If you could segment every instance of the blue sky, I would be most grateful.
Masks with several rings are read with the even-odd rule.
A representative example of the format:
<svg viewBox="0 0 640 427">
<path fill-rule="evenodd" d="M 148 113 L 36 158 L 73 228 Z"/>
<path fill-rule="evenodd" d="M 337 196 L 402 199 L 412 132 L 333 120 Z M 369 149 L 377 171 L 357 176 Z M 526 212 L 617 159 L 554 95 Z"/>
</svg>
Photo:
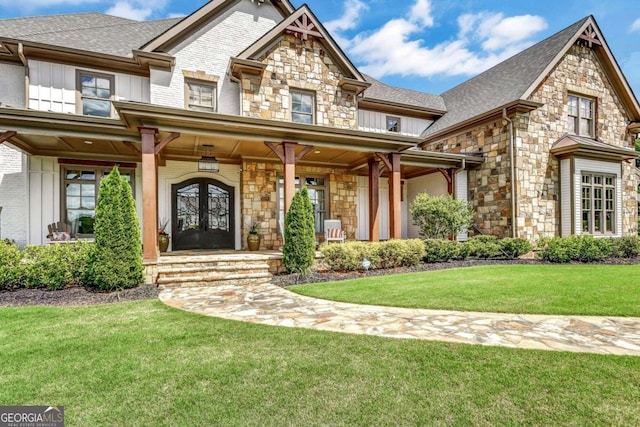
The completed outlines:
<svg viewBox="0 0 640 427">
<path fill-rule="evenodd" d="M 309 6 L 330 31 L 355 64 L 363 71 L 389 84 L 434 93 L 441 93 L 463 81 L 590 14 L 594 15 L 612 51 L 637 96 L 640 95 L 640 10 L 634 0 L 353 0 L 306 0 Z M 187 14 L 206 4 L 207 0 L 39 0 L 0 0 L 0 17 L 4 18 L 33 15 L 90 11 L 104 12 L 139 20 L 164 18 Z M 306 1 L 291 0 L 298 7 Z"/>
</svg>

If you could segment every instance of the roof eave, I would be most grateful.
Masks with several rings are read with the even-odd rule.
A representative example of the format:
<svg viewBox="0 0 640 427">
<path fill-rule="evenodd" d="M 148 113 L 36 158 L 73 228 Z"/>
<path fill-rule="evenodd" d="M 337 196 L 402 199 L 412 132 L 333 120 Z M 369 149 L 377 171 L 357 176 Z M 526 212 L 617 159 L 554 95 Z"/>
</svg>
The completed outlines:
<svg viewBox="0 0 640 427">
<path fill-rule="evenodd" d="M 446 112 L 445 110 L 441 110 L 418 106 L 398 103 L 396 102 L 370 98 L 365 95 L 364 97 L 358 100 L 358 106 L 365 109 L 376 111 L 393 113 L 406 115 L 412 117 L 416 117 L 432 119 L 443 116 Z"/>
<path fill-rule="evenodd" d="M 536 109 L 544 105 L 543 103 L 520 99 L 490 110 L 484 113 L 458 123 L 431 134 L 426 134 L 422 143 L 426 143 L 434 141 L 452 133 L 459 132 L 467 128 L 475 126 L 482 123 L 496 118 L 503 115 L 503 111 L 506 110 L 508 116 L 514 113 L 527 113 Z"/>
</svg>

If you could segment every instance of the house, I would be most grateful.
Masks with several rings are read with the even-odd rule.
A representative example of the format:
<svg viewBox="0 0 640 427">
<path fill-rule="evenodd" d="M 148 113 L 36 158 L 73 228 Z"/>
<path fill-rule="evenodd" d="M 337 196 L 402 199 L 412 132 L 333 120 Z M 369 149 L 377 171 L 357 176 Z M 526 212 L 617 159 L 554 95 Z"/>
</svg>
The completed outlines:
<svg viewBox="0 0 640 427">
<path fill-rule="evenodd" d="M 320 236 L 325 219 L 340 219 L 349 239 L 372 240 L 418 236 L 407 209 L 417 193 L 447 194 L 472 203 L 476 211 L 475 227 L 483 233 L 536 239 L 543 236 L 582 234 L 617 236 L 637 233 L 634 136 L 640 131 L 640 107 L 591 15 L 440 96 L 388 86 L 358 71 L 306 4 L 295 10 L 287 0 L 213 0 L 185 18 L 142 22 L 91 13 L 9 19 L 0 21 L 0 233 L 25 245 L 46 243 L 47 224 L 60 220 L 70 224 L 74 233 L 91 234 L 98 182 L 116 164 L 132 184 L 142 225 L 145 262 L 158 260 L 158 225 L 167 221 L 173 249 L 242 249 L 249 227 L 257 221 L 264 249 L 278 248 L 282 241 L 278 225 L 297 188 L 307 185 L 312 199 L 317 232 Z"/>
</svg>

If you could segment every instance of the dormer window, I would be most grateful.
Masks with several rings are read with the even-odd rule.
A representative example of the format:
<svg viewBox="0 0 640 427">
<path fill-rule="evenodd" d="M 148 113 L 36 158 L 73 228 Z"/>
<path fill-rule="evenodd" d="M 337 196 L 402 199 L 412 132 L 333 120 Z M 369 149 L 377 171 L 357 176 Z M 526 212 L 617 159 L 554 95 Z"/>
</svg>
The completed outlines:
<svg viewBox="0 0 640 427">
<path fill-rule="evenodd" d="M 401 128 L 401 119 L 398 117 L 391 116 L 387 116 L 386 119 L 386 124 L 387 122 L 386 128 L 388 132 L 399 133 Z"/>
<path fill-rule="evenodd" d="M 187 92 L 186 107 L 191 110 L 198 111 L 216 112 L 216 85 L 201 82 L 185 81 Z"/>
<path fill-rule="evenodd" d="M 292 107 L 291 108 L 291 119 L 293 123 L 315 124 L 315 94 L 311 92 L 294 90 L 291 90 Z"/>
<path fill-rule="evenodd" d="M 594 105 L 595 103 L 593 99 L 575 95 L 568 95 L 568 132 L 572 134 L 583 136 L 594 137 Z"/>
<path fill-rule="evenodd" d="M 111 117 L 112 113 L 112 100 L 114 92 L 114 75 L 109 75 L 90 72 L 78 71 L 78 88 L 80 95 L 81 114 L 89 116 L 106 117 Z"/>
</svg>

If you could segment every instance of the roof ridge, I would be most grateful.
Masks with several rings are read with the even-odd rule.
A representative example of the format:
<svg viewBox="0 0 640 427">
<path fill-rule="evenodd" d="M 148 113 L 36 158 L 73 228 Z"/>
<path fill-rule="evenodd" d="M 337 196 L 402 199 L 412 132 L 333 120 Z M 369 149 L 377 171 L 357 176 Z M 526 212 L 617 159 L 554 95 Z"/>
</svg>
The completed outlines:
<svg viewBox="0 0 640 427">
<path fill-rule="evenodd" d="M 140 22 L 126 18 L 120 17 L 113 15 L 109 15 L 101 12 L 93 11 L 86 11 L 84 12 L 76 12 L 62 13 L 58 13 L 47 15 L 35 15 L 14 17 L 2 18 L 1 17 L 0 22 L 15 21 L 25 19 L 33 19 L 46 18 L 67 16 L 84 15 L 93 15 L 108 16 L 131 21 L 136 22 Z"/>
</svg>

